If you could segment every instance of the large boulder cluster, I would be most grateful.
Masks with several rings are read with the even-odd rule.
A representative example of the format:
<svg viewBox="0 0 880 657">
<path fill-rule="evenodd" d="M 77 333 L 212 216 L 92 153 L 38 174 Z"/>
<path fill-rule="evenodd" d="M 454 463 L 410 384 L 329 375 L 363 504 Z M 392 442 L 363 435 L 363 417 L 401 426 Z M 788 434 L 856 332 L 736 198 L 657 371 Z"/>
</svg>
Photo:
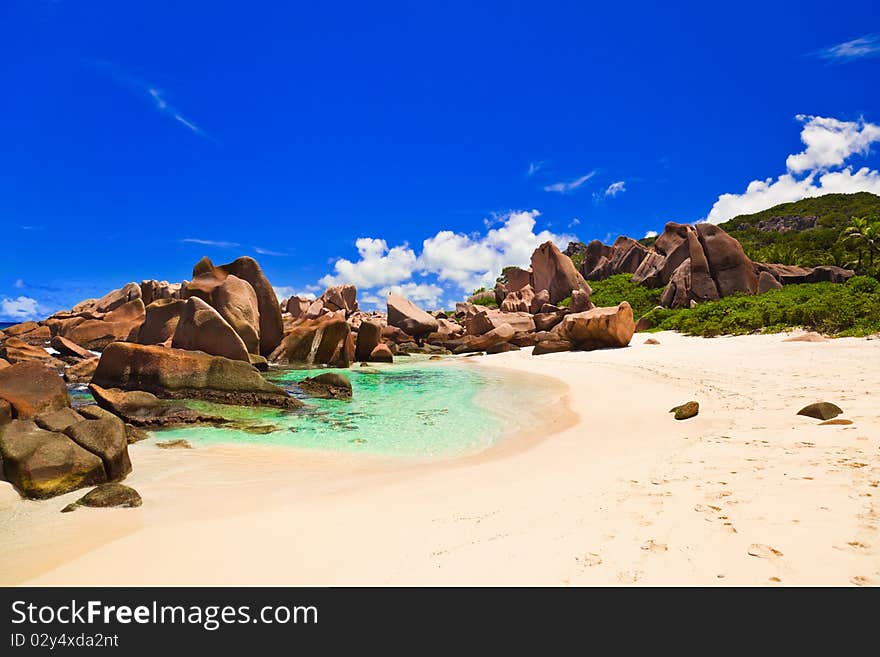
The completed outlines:
<svg viewBox="0 0 880 657">
<path fill-rule="evenodd" d="M 745 253 L 738 241 L 716 225 L 705 223 L 691 225 L 669 222 L 650 248 L 628 237 L 619 237 L 611 247 L 595 240 L 586 245 L 571 243 L 565 253 L 571 256 L 578 254 L 581 260 L 580 271 L 586 280 L 599 281 L 616 274 L 632 274 L 632 282 L 650 287 L 664 287 L 660 305 L 667 307 L 688 307 L 706 301 L 716 300 L 734 294 L 760 294 L 787 284 L 828 281 L 843 282 L 854 275 L 853 271 L 831 266 L 809 268 L 753 262 Z"/>
</svg>

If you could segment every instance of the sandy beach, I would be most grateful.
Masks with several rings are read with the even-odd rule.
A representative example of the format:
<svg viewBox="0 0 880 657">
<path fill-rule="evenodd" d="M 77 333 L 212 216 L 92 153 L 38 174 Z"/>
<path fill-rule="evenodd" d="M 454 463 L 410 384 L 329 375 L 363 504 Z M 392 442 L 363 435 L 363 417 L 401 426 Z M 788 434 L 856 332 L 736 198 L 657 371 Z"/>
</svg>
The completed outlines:
<svg viewBox="0 0 880 657">
<path fill-rule="evenodd" d="M 541 423 L 478 456 L 428 464 L 279 448 L 243 446 L 161 451 L 148 441 L 130 447 L 134 470 L 125 482 L 142 493 L 143 508 L 106 510 L 83 509 L 61 516 L 59 510 L 82 493 L 73 493 L 43 502 L 20 501 L 6 483 L 0 491 L 0 548 L 4 555 L 0 584 L 57 585 L 187 584 L 284 585 L 880 585 L 880 421 L 876 391 L 880 389 L 880 340 L 840 339 L 820 343 L 784 342 L 785 334 L 704 339 L 663 333 L 635 335 L 630 348 L 531 356 L 528 350 L 468 359 L 467 366 L 501 368 L 553 378 L 560 400 L 537 410 Z M 795 413 L 806 404 L 824 400 L 838 404 L 853 424 L 825 426 Z M 667 410 L 692 398 L 701 404 L 698 417 L 676 422 Z M 651 336 L 661 344 L 643 344 Z M 521 413 L 515 406 L 500 412 Z"/>
</svg>

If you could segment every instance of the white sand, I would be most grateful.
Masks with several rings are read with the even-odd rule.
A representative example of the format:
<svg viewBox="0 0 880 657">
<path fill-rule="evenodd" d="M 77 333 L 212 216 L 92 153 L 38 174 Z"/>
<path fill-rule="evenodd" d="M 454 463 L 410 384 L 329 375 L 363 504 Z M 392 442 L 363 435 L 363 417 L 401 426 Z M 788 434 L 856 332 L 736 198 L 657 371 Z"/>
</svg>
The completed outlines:
<svg viewBox="0 0 880 657">
<path fill-rule="evenodd" d="M 146 499 L 141 509 L 57 511 L 78 493 L 44 502 L 19 502 L 0 492 L 0 584 L 472 584 L 821 585 L 880 584 L 880 403 L 880 340 L 843 339 L 822 343 L 783 343 L 784 335 L 702 339 L 661 332 L 658 346 L 644 345 L 646 334 L 636 334 L 629 349 L 530 356 L 527 350 L 469 361 L 555 377 L 569 387 L 563 403 L 546 409 L 544 425 L 530 436 L 520 436 L 481 456 L 455 462 L 423 465 L 251 446 L 165 451 L 143 443 L 131 447 L 134 472 L 127 481 Z M 854 425 L 821 427 L 816 420 L 794 415 L 801 406 L 820 400 L 837 402 Z M 700 416 L 679 423 L 666 411 L 692 398 L 700 402 Z"/>
</svg>

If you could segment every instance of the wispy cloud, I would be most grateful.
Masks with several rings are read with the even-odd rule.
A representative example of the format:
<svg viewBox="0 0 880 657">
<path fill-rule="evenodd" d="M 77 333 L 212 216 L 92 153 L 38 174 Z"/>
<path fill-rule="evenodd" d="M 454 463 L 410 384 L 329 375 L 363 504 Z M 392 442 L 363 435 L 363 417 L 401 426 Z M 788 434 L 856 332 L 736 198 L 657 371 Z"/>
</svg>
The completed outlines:
<svg viewBox="0 0 880 657">
<path fill-rule="evenodd" d="M 530 163 L 527 172 L 527 176 L 531 177 L 541 170 L 545 165 L 545 161 L 534 161 Z"/>
<path fill-rule="evenodd" d="M 545 186 L 543 189 L 548 192 L 563 193 L 569 193 L 576 190 L 594 176 L 597 172 L 594 170 L 576 179 L 566 182 L 560 182 Z"/>
<path fill-rule="evenodd" d="M 654 230 L 647 230 L 643 238 L 649 238 L 656 237 L 658 236 L 658 232 Z"/>
<path fill-rule="evenodd" d="M 168 116 L 182 125 L 195 134 L 211 141 L 216 141 L 192 120 L 186 117 L 173 105 L 166 98 L 166 92 L 146 80 L 131 74 L 110 62 L 100 61 L 95 63 L 97 68 L 119 84 L 152 101 L 153 105 L 159 112 Z"/>
<path fill-rule="evenodd" d="M 221 248 L 232 248 L 240 246 L 238 243 L 225 241 L 220 241 L 191 238 L 186 238 L 179 241 L 183 243 L 188 243 Z"/>
<path fill-rule="evenodd" d="M 282 252 L 275 251 L 256 246 L 254 246 L 253 249 L 256 253 L 261 255 L 276 256 L 286 256 L 290 254 Z"/>
<path fill-rule="evenodd" d="M 879 33 L 869 34 L 822 49 L 815 53 L 819 57 L 828 61 L 841 63 L 863 58 L 880 56 L 880 34 Z"/>
<path fill-rule="evenodd" d="M 625 181 L 616 181 L 607 187 L 604 193 L 605 197 L 614 197 L 621 193 L 626 192 L 626 185 Z"/>
</svg>

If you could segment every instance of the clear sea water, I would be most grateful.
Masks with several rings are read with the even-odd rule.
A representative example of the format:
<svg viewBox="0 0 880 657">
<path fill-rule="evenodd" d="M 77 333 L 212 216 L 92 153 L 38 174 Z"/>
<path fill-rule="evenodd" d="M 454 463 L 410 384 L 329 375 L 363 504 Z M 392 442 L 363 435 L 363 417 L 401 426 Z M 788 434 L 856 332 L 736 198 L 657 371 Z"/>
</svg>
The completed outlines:
<svg viewBox="0 0 880 657">
<path fill-rule="evenodd" d="M 541 387 L 533 385 L 524 390 L 521 379 L 513 375 L 457 362 L 414 360 L 412 362 L 337 370 L 275 370 L 268 377 L 303 400 L 305 407 L 294 411 L 249 407 L 238 407 L 192 402 L 192 406 L 245 423 L 249 429 L 203 426 L 154 431 L 155 440 L 185 439 L 194 446 L 216 444 L 246 443 L 365 453 L 374 455 L 425 458 L 452 457 L 481 451 L 515 428 L 514 423 L 527 422 L 525 409 L 540 401 Z M 296 381 L 323 371 L 341 371 L 352 381 L 353 397 L 350 401 L 314 399 L 304 396 L 294 385 Z"/>
</svg>

